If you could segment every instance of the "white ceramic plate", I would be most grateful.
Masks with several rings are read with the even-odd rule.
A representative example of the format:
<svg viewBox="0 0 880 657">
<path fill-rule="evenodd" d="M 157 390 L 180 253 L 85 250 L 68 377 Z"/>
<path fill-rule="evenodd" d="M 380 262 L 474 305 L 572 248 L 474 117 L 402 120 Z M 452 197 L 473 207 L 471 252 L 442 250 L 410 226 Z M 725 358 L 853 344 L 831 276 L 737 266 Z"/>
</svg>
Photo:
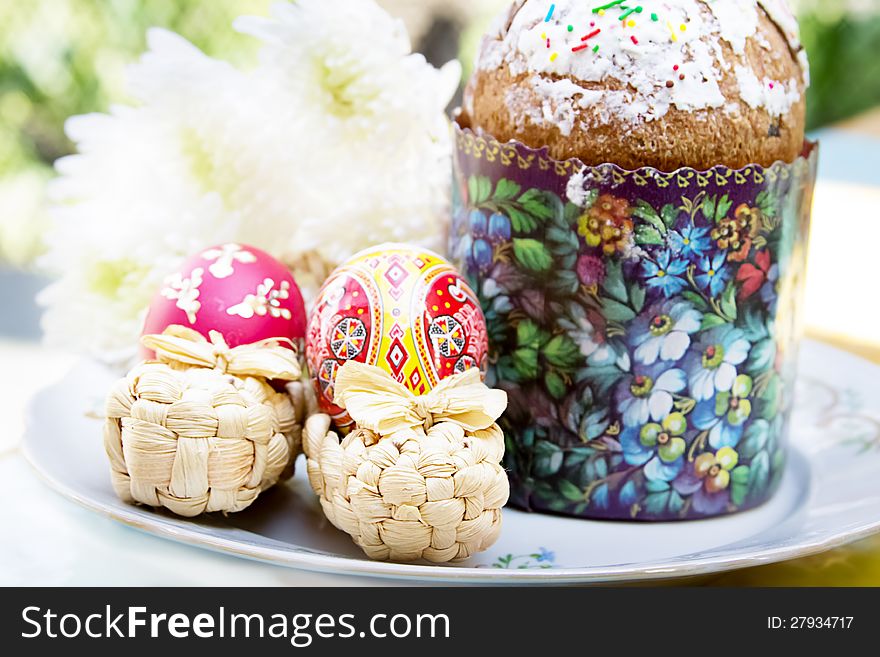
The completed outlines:
<svg viewBox="0 0 880 657">
<path fill-rule="evenodd" d="M 696 576 L 785 560 L 813 554 L 880 532 L 880 367 L 825 345 L 808 341 L 802 355 L 802 375 L 793 434 L 794 450 L 779 495 L 764 507 L 737 516 L 686 523 L 640 524 L 583 521 L 505 510 L 502 538 L 488 553 L 453 566 L 378 563 L 367 560 L 349 540 L 325 521 L 306 481 L 301 460 L 295 480 L 266 494 L 250 509 L 236 516 L 187 521 L 168 514 L 122 504 L 113 493 L 101 440 L 101 420 L 95 415 L 114 375 L 89 362 L 74 369 L 62 382 L 39 393 L 32 402 L 24 449 L 29 460 L 50 486 L 79 504 L 138 529 L 180 542 L 274 564 L 316 571 L 408 579 L 418 582 L 563 584 L 638 581 Z"/>
</svg>

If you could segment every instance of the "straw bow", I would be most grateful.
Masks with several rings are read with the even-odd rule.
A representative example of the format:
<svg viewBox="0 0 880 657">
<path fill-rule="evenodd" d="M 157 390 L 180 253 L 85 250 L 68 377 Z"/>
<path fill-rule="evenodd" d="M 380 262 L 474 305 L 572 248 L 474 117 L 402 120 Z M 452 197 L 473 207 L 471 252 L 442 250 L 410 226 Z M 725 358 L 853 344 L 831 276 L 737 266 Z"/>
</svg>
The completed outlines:
<svg viewBox="0 0 880 657">
<path fill-rule="evenodd" d="M 300 379 L 301 371 L 293 342 L 285 338 L 275 338 L 230 348 L 221 334 L 215 330 L 210 332 L 210 342 L 197 332 L 189 328 L 174 325 L 167 328 L 162 335 L 145 335 L 141 341 L 144 346 L 154 351 L 161 362 L 175 362 L 187 365 L 212 369 L 237 376 L 249 376 L 292 381 Z"/>
<path fill-rule="evenodd" d="M 473 368 L 443 380 L 431 391 L 421 396 L 414 395 L 382 369 L 349 360 L 338 371 L 335 386 L 335 403 L 346 409 L 358 426 L 382 435 L 441 422 L 452 422 L 471 432 L 483 430 L 493 425 L 507 407 L 507 396 L 504 391 L 491 389 L 482 383 L 479 371 Z"/>
</svg>

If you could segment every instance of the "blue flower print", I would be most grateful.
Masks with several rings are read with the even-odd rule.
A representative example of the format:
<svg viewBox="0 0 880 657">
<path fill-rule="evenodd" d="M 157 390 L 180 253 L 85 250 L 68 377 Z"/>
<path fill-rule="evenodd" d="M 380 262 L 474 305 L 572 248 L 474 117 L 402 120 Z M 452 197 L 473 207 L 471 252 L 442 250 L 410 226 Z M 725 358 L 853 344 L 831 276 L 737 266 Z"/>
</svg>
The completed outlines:
<svg viewBox="0 0 880 657">
<path fill-rule="evenodd" d="M 725 252 L 720 252 L 711 257 L 703 258 L 700 263 L 698 269 L 700 273 L 696 277 L 696 282 L 703 289 L 707 290 L 711 296 L 716 297 L 722 293 L 730 280 L 731 274 L 729 269 L 725 266 L 727 256 Z"/>
<path fill-rule="evenodd" d="M 650 288 L 661 290 L 667 299 L 679 293 L 687 287 L 687 282 L 682 276 L 687 272 L 687 262 L 680 259 L 673 259 L 671 252 L 667 250 L 660 253 L 657 258 L 656 262 L 646 261 L 642 264 L 647 284 Z"/>
<path fill-rule="evenodd" d="M 625 460 L 629 465 L 643 466 L 646 477 L 650 480 L 670 482 L 678 476 L 684 466 L 684 456 L 687 446 L 684 436 L 688 426 L 685 416 L 680 413 L 671 413 L 659 423 L 647 424 L 640 428 L 632 427 L 625 429 L 621 435 L 620 441 Z"/>
<path fill-rule="evenodd" d="M 679 232 L 674 232 L 670 233 L 668 239 L 670 248 L 676 253 L 684 257 L 700 259 L 706 256 L 711 247 L 712 243 L 710 237 L 710 228 L 706 227 L 699 227 L 689 224 Z"/>
<path fill-rule="evenodd" d="M 717 392 L 730 392 L 737 375 L 737 367 L 747 360 L 751 347 L 742 330 L 729 326 L 721 326 L 704 333 L 684 360 L 684 367 L 687 373 L 688 383 L 692 396 L 698 401 L 711 400 Z"/>
<path fill-rule="evenodd" d="M 658 361 L 677 361 L 684 357 L 691 344 L 691 335 L 700 330 L 702 322 L 702 314 L 687 302 L 668 301 L 651 307 L 632 323 L 630 345 L 635 348 L 634 357 L 635 361 L 647 365 L 652 365 Z"/>
<path fill-rule="evenodd" d="M 555 560 L 555 552 L 550 551 L 543 547 L 540 547 L 538 552 L 535 556 L 536 561 L 540 563 L 553 563 Z"/>
<path fill-rule="evenodd" d="M 687 377 L 681 369 L 664 370 L 655 366 L 642 373 L 631 374 L 624 377 L 618 387 L 616 396 L 625 427 L 643 426 L 652 420 L 659 423 L 673 411 L 674 402 L 673 395 L 679 393 L 687 387 Z"/>
<path fill-rule="evenodd" d="M 750 399 L 754 386 L 752 378 L 746 375 L 741 375 L 736 378 L 730 391 L 718 393 L 717 397 L 699 403 L 694 410 L 692 420 L 696 428 L 702 431 L 709 431 L 709 443 L 713 449 L 735 448 L 741 440 L 746 422 L 750 419 L 752 412 L 752 403 Z"/>
</svg>

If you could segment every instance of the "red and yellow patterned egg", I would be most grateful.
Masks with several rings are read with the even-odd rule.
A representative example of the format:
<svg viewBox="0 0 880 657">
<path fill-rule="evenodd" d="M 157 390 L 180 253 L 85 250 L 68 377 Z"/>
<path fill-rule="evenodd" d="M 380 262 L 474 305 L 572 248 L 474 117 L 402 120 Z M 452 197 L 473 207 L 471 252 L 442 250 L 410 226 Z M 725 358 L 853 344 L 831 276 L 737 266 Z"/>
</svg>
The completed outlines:
<svg viewBox="0 0 880 657">
<path fill-rule="evenodd" d="M 455 269 L 443 257 L 424 249 L 389 243 L 360 253 L 332 273 L 319 294 L 307 329 L 307 358 L 322 410 L 332 416 L 337 427 L 344 430 L 352 424 L 350 417 L 333 403 L 335 378 L 338 368 L 349 359 L 380 367 L 415 394 L 425 394 L 443 378 L 477 366 L 485 373 L 488 348 L 485 318 L 475 294 Z"/>
</svg>

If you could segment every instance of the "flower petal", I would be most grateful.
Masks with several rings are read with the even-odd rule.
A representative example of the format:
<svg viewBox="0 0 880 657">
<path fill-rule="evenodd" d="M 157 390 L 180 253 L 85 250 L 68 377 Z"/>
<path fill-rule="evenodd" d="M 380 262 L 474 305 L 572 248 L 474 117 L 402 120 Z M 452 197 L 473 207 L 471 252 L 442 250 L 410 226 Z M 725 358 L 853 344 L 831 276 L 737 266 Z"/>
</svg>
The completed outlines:
<svg viewBox="0 0 880 657">
<path fill-rule="evenodd" d="M 714 397 L 715 391 L 714 374 L 711 370 L 700 369 L 691 375 L 691 391 L 694 397 L 698 401 L 703 401 L 710 400 Z"/>
<path fill-rule="evenodd" d="M 662 338 L 655 337 L 651 337 L 635 350 L 634 357 L 636 361 L 648 365 L 652 365 L 657 361 L 664 342 Z"/>
<path fill-rule="evenodd" d="M 706 486 L 707 491 L 711 493 L 719 493 L 727 489 L 730 483 L 730 473 L 726 470 L 722 470 L 714 477 L 707 479 Z"/>
<path fill-rule="evenodd" d="M 677 361 L 683 357 L 690 345 L 691 341 L 690 337 L 686 332 L 674 331 L 661 340 L 662 344 L 659 356 L 666 361 Z"/>
<path fill-rule="evenodd" d="M 687 384 L 687 378 L 684 372 L 680 369 L 672 369 L 665 372 L 656 380 L 654 389 L 656 390 L 674 393 L 682 392 Z"/>
<path fill-rule="evenodd" d="M 640 452 L 624 452 L 624 460 L 628 465 L 635 466 L 642 466 L 654 456 L 653 450 L 645 450 Z"/>
<path fill-rule="evenodd" d="M 727 414 L 727 422 L 733 426 L 741 426 L 750 418 L 752 410 L 752 406 L 750 401 L 746 399 L 740 400 L 738 406 L 734 409 L 730 409 Z"/>
<path fill-rule="evenodd" d="M 662 421 L 662 428 L 664 429 L 674 436 L 683 436 L 687 428 L 687 418 L 681 413 L 671 413 Z"/>
<path fill-rule="evenodd" d="M 650 418 L 650 409 L 648 400 L 631 398 L 626 400 L 620 405 L 620 409 L 623 416 L 625 426 L 630 427 L 636 427 L 646 424 Z"/>
<path fill-rule="evenodd" d="M 658 455 L 664 463 L 672 463 L 682 457 L 687 448 L 685 440 L 681 438 L 674 438 L 665 445 L 661 446 L 658 450 Z"/>
<path fill-rule="evenodd" d="M 716 515 L 722 513 L 726 508 L 729 500 L 729 496 L 727 492 L 715 494 L 708 494 L 702 486 L 693 496 L 693 503 L 692 507 L 694 511 L 702 515 Z"/>
<path fill-rule="evenodd" d="M 660 421 L 668 415 L 672 410 L 674 402 L 672 395 L 669 392 L 662 391 L 656 391 L 650 396 L 649 405 L 651 417 L 656 421 Z"/>
<path fill-rule="evenodd" d="M 653 458 L 645 467 L 643 471 L 645 476 L 648 480 L 670 482 L 674 480 L 682 470 L 684 459 L 680 458 L 672 463 L 663 463 L 660 458 Z"/>
<path fill-rule="evenodd" d="M 735 450 L 729 447 L 724 447 L 716 452 L 716 459 L 718 463 L 724 470 L 731 471 L 738 464 L 739 456 Z"/>
<path fill-rule="evenodd" d="M 702 316 L 700 312 L 691 308 L 686 304 L 680 304 L 679 308 L 683 306 L 688 309 L 679 317 L 675 318 L 675 311 L 673 311 L 673 318 L 676 319 L 673 330 L 680 331 L 690 334 L 697 332 L 701 328 L 702 322 Z"/>
<path fill-rule="evenodd" d="M 743 399 L 749 396 L 753 389 L 753 379 L 747 375 L 741 375 L 736 378 L 731 391 L 736 397 Z"/>
<path fill-rule="evenodd" d="M 743 426 L 734 427 L 724 422 L 720 422 L 712 428 L 709 435 L 709 443 L 714 449 L 719 450 L 725 447 L 735 448 L 738 445 L 743 433 Z"/>
<path fill-rule="evenodd" d="M 657 445 L 659 435 L 663 432 L 663 427 L 660 425 L 655 423 L 651 423 L 644 426 L 639 433 L 639 440 L 642 446 L 652 448 Z"/>
<path fill-rule="evenodd" d="M 669 275 L 674 276 L 679 276 L 687 271 L 688 267 L 687 262 L 683 260 L 675 260 L 670 263 L 667 269 Z"/>
<path fill-rule="evenodd" d="M 688 469 L 683 472 L 680 476 L 675 479 L 673 486 L 678 493 L 684 496 L 690 496 L 702 488 L 703 480 L 698 477 L 692 470 Z"/>
<path fill-rule="evenodd" d="M 700 430 L 706 430 L 710 429 L 719 423 L 720 419 L 715 412 L 715 401 L 710 399 L 701 402 L 697 404 L 691 416 L 691 420 L 694 426 Z"/>
<path fill-rule="evenodd" d="M 639 439 L 639 431 L 634 428 L 628 428 L 621 434 L 620 441 L 624 454 L 624 459 L 629 465 L 640 466 L 645 464 L 654 456 L 654 449 L 646 449 L 641 443 Z"/>
<path fill-rule="evenodd" d="M 747 339 L 741 338 L 735 340 L 729 345 L 725 345 L 725 354 L 724 361 L 732 365 L 738 365 L 742 363 L 747 359 L 751 346 Z"/>
<path fill-rule="evenodd" d="M 651 278 L 655 278 L 660 271 L 660 268 L 652 262 L 647 260 L 643 262 L 643 271 L 645 276 Z"/>
<path fill-rule="evenodd" d="M 725 362 L 720 365 L 716 371 L 714 377 L 714 387 L 721 392 L 729 392 L 732 388 L 737 375 L 736 368 L 732 365 Z"/>
</svg>

